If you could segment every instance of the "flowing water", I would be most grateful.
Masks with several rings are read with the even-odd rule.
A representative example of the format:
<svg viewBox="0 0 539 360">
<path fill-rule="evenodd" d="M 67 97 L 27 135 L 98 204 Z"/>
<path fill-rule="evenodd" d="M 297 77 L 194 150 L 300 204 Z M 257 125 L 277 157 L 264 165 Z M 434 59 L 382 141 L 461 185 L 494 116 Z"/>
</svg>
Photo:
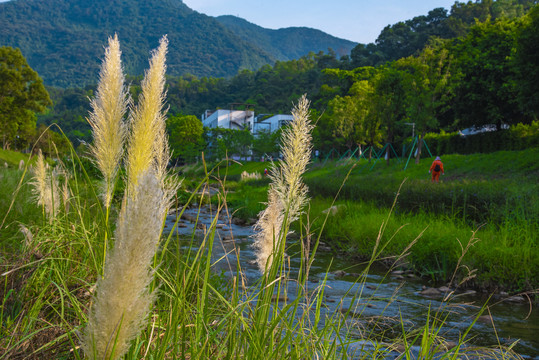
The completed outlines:
<svg viewBox="0 0 539 360">
<path fill-rule="evenodd" d="M 525 358 L 539 360 L 539 311 L 526 302 L 516 302 L 505 300 L 507 296 L 493 296 L 489 299 L 486 294 L 468 293 L 456 293 L 450 301 L 444 301 L 443 289 L 432 295 L 426 295 L 423 290 L 428 286 L 425 281 L 407 273 L 387 274 L 387 270 L 379 267 L 371 267 L 367 275 L 362 275 L 365 265 L 355 264 L 349 260 L 335 255 L 326 249 L 320 249 L 311 268 L 307 287 L 314 290 L 323 280 L 327 279 L 325 291 L 325 310 L 329 312 L 338 311 L 347 312 L 351 321 L 367 321 L 371 319 L 384 319 L 382 326 L 400 331 L 402 320 L 407 328 L 414 328 L 425 324 L 429 310 L 431 315 L 438 309 L 444 309 L 444 314 L 450 313 L 439 334 L 449 341 L 458 342 L 459 335 L 464 333 L 472 323 L 476 320 L 467 338 L 471 343 L 482 346 L 509 345 L 518 340 L 515 350 Z M 218 271 L 222 271 L 228 276 L 236 275 L 237 254 L 239 253 L 242 273 L 249 283 L 254 284 L 261 276 L 254 262 L 255 255 L 251 246 L 253 230 L 251 226 L 239 226 L 229 222 L 227 216 L 221 214 L 218 222 L 213 253 L 216 259 L 222 258 L 216 266 Z M 201 212 L 196 226 L 198 209 L 187 209 L 176 230 L 185 241 L 186 248 L 193 233 L 199 240 L 214 218 L 206 208 Z M 299 255 L 293 255 L 293 248 L 288 250 L 292 278 L 297 274 L 301 265 Z M 167 219 L 166 227 L 170 230 L 176 220 L 176 215 L 170 215 Z M 483 305 L 488 302 L 489 306 L 478 319 L 477 316 Z M 287 292 L 288 299 L 293 300 L 294 289 L 289 288 Z M 359 340 L 357 347 L 365 346 Z"/>
</svg>

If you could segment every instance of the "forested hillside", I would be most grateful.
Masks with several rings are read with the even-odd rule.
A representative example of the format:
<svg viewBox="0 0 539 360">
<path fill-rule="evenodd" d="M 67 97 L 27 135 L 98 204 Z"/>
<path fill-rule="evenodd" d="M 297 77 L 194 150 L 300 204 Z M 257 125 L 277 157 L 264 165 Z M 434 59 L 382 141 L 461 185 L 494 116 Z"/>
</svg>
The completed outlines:
<svg viewBox="0 0 539 360">
<path fill-rule="evenodd" d="M 327 51 L 330 49 L 335 52 L 338 57 L 349 55 L 352 48 L 357 44 L 347 40 L 336 38 L 319 30 L 308 28 L 304 28 L 293 27 L 274 30 L 261 27 L 238 17 L 228 15 L 216 17 L 217 20 L 244 40 L 253 43 L 269 52 L 278 60 L 284 61 L 286 60 L 297 59 L 311 52 Z"/>
<path fill-rule="evenodd" d="M 276 59 L 289 60 L 306 54 L 310 51 L 325 50 L 329 47 L 338 48 L 348 53 L 355 44 L 314 30 L 302 29 L 292 29 L 278 33 L 277 41 L 271 44 L 245 40 L 213 18 L 191 10 L 180 0 L 97 0 L 89 2 L 78 0 L 15 0 L 0 4 L 0 44 L 20 48 L 29 63 L 42 77 L 45 84 L 60 87 L 79 87 L 96 82 L 103 47 L 108 36 L 117 33 L 122 43 L 122 48 L 127 73 L 134 76 L 141 75 L 146 64 L 149 51 L 156 46 L 159 38 L 167 33 L 171 44 L 168 56 L 168 75 L 175 76 L 189 74 L 204 76 L 229 77 L 244 69 L 256 70 L 265 64 L 272 64 Z M 298 50 L 291 53 L 291 42 Z"/>
</svg>

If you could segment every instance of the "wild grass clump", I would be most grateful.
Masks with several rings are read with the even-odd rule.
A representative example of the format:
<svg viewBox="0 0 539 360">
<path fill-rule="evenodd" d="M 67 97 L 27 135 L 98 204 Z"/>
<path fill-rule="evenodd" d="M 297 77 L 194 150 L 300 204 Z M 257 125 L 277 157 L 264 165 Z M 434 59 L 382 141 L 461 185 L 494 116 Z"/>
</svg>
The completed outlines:
<svg viewBox="0 0 539 360">
<path fill-rule="evenodd" d="M 165 115 L 162 110 L 164 95 L 165 56 L 167 48 L 167 41 L 165 36 L 150 60 L 150 67 L 142 83 L 142 92 L 137 106 L 132 110 L 127 155 L 127 187 L 116 227 L 114 247 L 106 256 L 103 277 L 97 281 L 97 295 L 90 311 L 88 324 L 84 332 L 83 347 L 86 355 L 92 359 L 118 359 L 128 351 L 131 341 L 140 333 L 145 323 L 156 294 L 149 289 L 153 278 L 152 261 L 156 253 L 164 219 L 170 206 L 171 198 L 176 190 L 175 180 L 167 180 L 166 166 L 170 157 L 167 137 L 165 133 Z M 119 139 L 111 142 L 117 147 L 109 153 L 96 144 L 93 151 L 97 164 L 109 164 L 108 168 L 100 166 L 107 182 L 112 182 L 121 159 L 124 134 L 122 122 L 123 113 L 127 104 L 119 62 L 119 43 L 115 38 L 110 40 L 103 66 L 100 89 L 114 88 L 115 99 L 111 106 L 105 107 L 101 117 L 113 119 L 114 124 L 106 128 L 105 134 L 97 134 L 96 138 L 113 138 L 120 128 Z M 108 209 L 111 198 L 112 183 L 106 187 L 105 205 Z"/>
<path fill-rule="evenodd" d="M 388 264 L 394 263 L 392 259 L 399 254 L 421 233 L 421 237 L 409 251 L 407 266 L 426 278 L 439 283 L 447 283 L 458 264 L 461 254 L 461 248 L 470 238 L 473 232 L 478 239 L 459 263 L 477 271 L 477 277 L 466 283 L 466 287 L 478 287 L 492 290 L 521 291 L 534 290 L 539 280 L 539 259 L 534 240 L 537 225 L 531 222 L 506 224 L 502 226 L 490 226 L 486 224 L 478 228 L 471 227 L 462 221 L 422 212 L 416 214 L 398 212 L 385 224 L 388 243 L 380 257 L 382 259 L 386 258 Z M 363 261 L 370 259 L 379 235 L 379 224 L 385 221 L 388 209 L 366 202 L 339 201 L 334 205 L 335 211 L 330 213 L 325 223 L 322 238 L 336 250 Z M 332 205 L 331 199 L 315 198 L 311 202 L 311 217 L 318 220 L 313 222 L 313 227 L 318 229 L 325 218 L 324 212 Z M 464 278 L 467 273 L 459 272 L 457 281 Z"/>
<path fill-rule="evenodd" d="M 262 176 L 261 174 L 256 172 L 252 173 L 248 173 L 247 171 L 243 171 L 241 174 L 241 181 L 256 180 L 258 180 L 262 178 Z"/>
</svg>

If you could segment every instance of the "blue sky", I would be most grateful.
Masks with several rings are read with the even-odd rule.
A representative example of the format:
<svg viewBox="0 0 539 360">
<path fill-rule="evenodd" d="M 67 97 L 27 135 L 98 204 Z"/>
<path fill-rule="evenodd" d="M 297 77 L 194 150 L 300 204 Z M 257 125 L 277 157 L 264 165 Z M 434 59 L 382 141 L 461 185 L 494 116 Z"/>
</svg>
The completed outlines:
<svg viewBox="0 0 539 360">
<path fill-rule="evenodd" d="M 428 11 L 438 7 L 443 7 L 449 10 L 456 0 L 184 0 L 184 4 L 197 11 L 211 16 L 228 15 L 235 15 L 266 28 L 274 29 L 293 26 L 304 26 L 319 29 L 332 35 L 357 42 L 365 43 L 374 42 L 381 31 L 386 25 L 409 19 L 419 15 L 426 15 Z"/>
</svg>

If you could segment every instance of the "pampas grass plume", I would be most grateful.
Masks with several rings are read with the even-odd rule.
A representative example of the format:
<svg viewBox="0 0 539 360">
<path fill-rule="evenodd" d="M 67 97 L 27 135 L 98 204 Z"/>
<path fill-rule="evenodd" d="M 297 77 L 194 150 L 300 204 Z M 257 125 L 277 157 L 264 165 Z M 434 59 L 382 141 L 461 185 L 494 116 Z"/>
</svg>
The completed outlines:
<svg viewBox="0 0 539 360">
<path fill-rule="evenodd" d="M 88 120 L 92 128 L 94 141 L 90 149 L 96 163 L 104 178 L 104 188 L 103 195 L 105 207 L 109 207 L 111 202 L 115 183 L 123 154 L 123 147 L 127 132 L 126 125 L 123 119 L 130 101 L 124 82 L 124 77 L 122 69 L 120 45 L 116 35 L 108 40 L 108 46 L 105 50 L 105 57 L 101 66 L 100 79 L 96 92 L 96 96 L 91 102 L 92 111 Z"/>
<path fill-rule="evenodd" d="M 39 151 L 36 163 L 32 168 L 32 171 L 34 175 L 33 180 L 31 183 L 33 187 L 33 192 L 37 200 L 37 204 L 43 207 L 46 215 L 52 221 L 57 214 L 59 205 L 58 184 L 57 178 L 48 168 L 48 166 L 40 149 Z"/>
<path fill-rule="evenodd" d="M 282 140 L 281 151 L 283 157 L 280 163 L 280 168 L 272 167 L 270 174 L 271 179 L 277 193 L 282 202 L 290 222 L 294 221 L 299 215 L 303 206 L 307 201 L 307 187 L 302 181 L 302 176 L 305 171 L 311 157 L 312 145 L 312 139 L 311 134 L 313 127 L 309 118 L 309 102 L 305 94 L 299 100 L 292 110 L 293 120 L 289 127 L 285 128 L 281 136 Z"/>
<path fill-rule="evenodd" d="M 135 338 L 145 325 L 148 313 L 155 296 L 147 290 L 153 278 L 153 271 L 150 266 L 157 249 L 163 217 L 166 213 L 168 204 L 161 186 L 161 182 L 154 171 L 150 170 L 140 174 L 138 184 L 134 189 L 136 196 L 125 199 L 117 224 L 115 235 L 116 240 L 114 248 L 107 255 L 104 276 L 98 280 L 96 297 L 89 315 L 89 320 L 84 333 L 83 348 L 89 359 L 117 359 L 127 352 L 131 340 Z"/>
<path fill-rule="evenodd" d="M 157 177 L 164 182 L 166 171 L 166 167 L 170 158 L 165 126 L 165 116 L 163 111 L 165 95 L 165 77 L 166 67 L 165 63 L 168 41 L 166 36 L 161 39 L 158 49 L 152 53 L 149 69 L 146 73 L 141 85 L 142 91 L 137 105 L 133 110 L 130 117 L 131 129 L 127 159 L 127 172 L 130 189 L 137 184 L 139 175 L 155 165 Z"/>
<path fill-rule="evenodd" d="M 261 272 L 265 272 L 272 264 L 276 255 L 275 250 L 279 248 L 279 242 L 284 240 L 287 234 L 282 232 L 283 222 L 286 216 L 288 224 L 297 219 L 307 201 L 307 188 L 302 181 L 302 176 L 310 160 L 311 152 L 311 132 L 313 128 L 309 118 L 309 102 L 304 94 L 292 111 L 294 119 L 289 127 L 284 129 L 282 136 L 281 152 L 284 158 L 280 161 L 280 167 L 272 166 L 270 173 L 271 183 L 268 192 L 268 204 L 266 209 L 260 213 L 258 221 L 255 226 L 256 232 L 254 236 L 255 241 L 253 245 L 256 249 L 256 260 Z"/>
<path fill-rule="evenodd" d="M 148 289 L 153 278 L 152 261 L 156 253 L 163 222 L 169 207 L 176 183 L 166 177 L 166 166 L 170 158 L 168 140 L 165 131 L 165 110 L 163 112 L 165 76 L 165 57 L 168 43 L 165 36 L 160 42 L 159 48 L 153 52 L 149 68 L 141 85 L 142 92 L 136 107 L 131 109 L 130 115 L 126 165 L 127 171 L 127 191 L 124 197 L 115 233 L 115 241 L 113 249 L 106 254 L 103 278 L 98 279 L 96 295 L 82 341 L 84 352 L 91 359 L 117 359 L 126 353 L 132 340 L 136 337 L 145 325 L 148 313 L 155 297 Z"/>
<path fill-rule="evenodd" d="M 257 249 L 256 254 L 256 261 L 260 271 L 265 273 L 265 270 L 270 268 L 273 262 L 273 255 L 277 247 L 280 236 L 284 215 L 282 204 L 276 192 L 271 185 L 268 191 L 268 204 L 265 210 L 260 213 L 259 219 L 255 225 L 255 229 L 254 242 L 253 246 Z"/>
</svg>

